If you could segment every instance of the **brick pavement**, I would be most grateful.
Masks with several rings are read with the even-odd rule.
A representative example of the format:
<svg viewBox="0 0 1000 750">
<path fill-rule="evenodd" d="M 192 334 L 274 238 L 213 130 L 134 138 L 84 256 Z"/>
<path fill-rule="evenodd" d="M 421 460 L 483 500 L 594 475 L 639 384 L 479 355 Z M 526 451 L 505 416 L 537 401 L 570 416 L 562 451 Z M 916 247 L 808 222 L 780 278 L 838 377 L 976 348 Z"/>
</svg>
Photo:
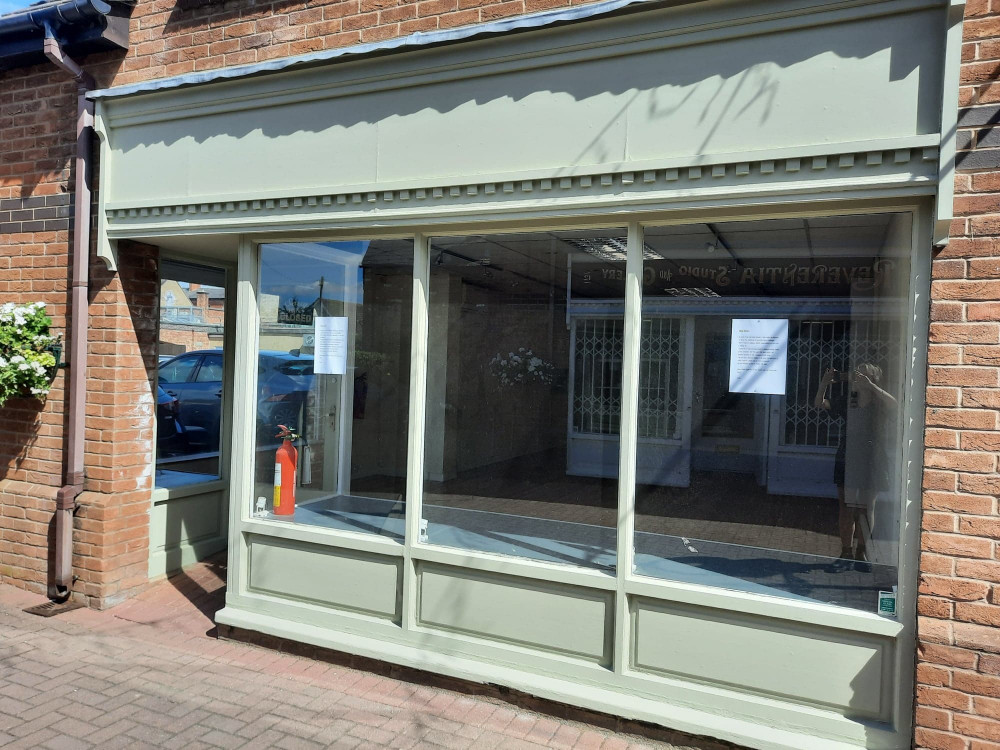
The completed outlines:
<svg viewBox="0 0 1000 750">
<path fill-rule="evenodd" d="M 678 747 L 662 741 L 612 732 L 599 727 L 548 716 L 489 697 L 464 695 L 447 689 L 416 684 L 324 662 L 216 638 L 212 615 L 223 603 L 225 570 L 219 563 L 196 566 L 149 589 L 136 598 L 105 612 L 82 609 L 47 619 L 23 613 L 22 608 L 46 601 L 41 596 L 0 584 L 0 747 L 72 750 L 79 748 L 278 748 L 365 747 L 481 749 L 580 748 L 627 749 Z"/>
</svg>

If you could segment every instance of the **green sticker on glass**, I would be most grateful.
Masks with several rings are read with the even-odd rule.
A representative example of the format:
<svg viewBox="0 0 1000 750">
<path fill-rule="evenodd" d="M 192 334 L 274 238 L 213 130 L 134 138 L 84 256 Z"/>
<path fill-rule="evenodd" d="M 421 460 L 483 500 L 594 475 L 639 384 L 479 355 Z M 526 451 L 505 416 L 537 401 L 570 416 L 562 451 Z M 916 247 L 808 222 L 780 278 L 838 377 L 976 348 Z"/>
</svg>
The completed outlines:
<svg viewBox="0 0 1000 750">
<path fill-rule="evenodd" d="M 896 617 L 896 593 L 892 591 L 879 591 L 878 598 L 878 614 Z"/>
</svg>

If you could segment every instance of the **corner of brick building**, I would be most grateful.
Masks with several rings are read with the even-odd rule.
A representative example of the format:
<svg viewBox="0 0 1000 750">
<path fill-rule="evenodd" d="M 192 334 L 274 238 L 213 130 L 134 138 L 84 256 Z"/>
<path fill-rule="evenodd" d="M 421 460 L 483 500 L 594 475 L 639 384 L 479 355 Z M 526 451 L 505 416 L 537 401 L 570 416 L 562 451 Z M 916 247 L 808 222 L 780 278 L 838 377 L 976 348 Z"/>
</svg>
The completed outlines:
<svg viewBox="0 0 1000 750">
<path fill-rule="evenodd" d="M 75 522 L 74 569 L 78 579 L 73 590 L 87 598 L 89 605 L 104 609 L 137 593 L 147 582 L 150 502 L 152 489 L 155 430 L 155 377 L 158 317 L 158 249 L 148 245 L 122 242 L 117 250 L 118 270 L 110 273 L 101 261 L 92 262 L 85 458 L 86 480 Z"/>
<path fill-rule="evenodd" d="M 1000 538 L 998 453 L 1000 449 L 1000 83 L 1000 0 L 970 0 L 966 7 L 960 85 L 956 194 L 950 243 L 933 256 L 918 618 L 918 642 L 914 747 L 932 750 L 1000 750 Z"/>
<path fill-rule="evenodd" d="M 151 374 L 156 352 L 157 251 L 147 246 L 135 245 L 122 249 L 119 272 L 113 275 L 93 255 L 91 260 L 89 356 L 85 433 L 85 486 L 74 521 L 74 596 L 93 607 L 105 608 L 137 591 L 146 581 L 154 408 Z M 4 134 L 0 162 L 0 299 L 17 303 L 44 301 L 54 329 L 68 343 L 72 226 L 73 157 L 75 144 L 76 84 L 63 73 L 46 65 L 0 73 L 0 128 Z M 59 370 L 46 400 L 15 399 L 0 408 L 0 581 L 46 594 L 53 569 L 52 521 L 64 464 L 67 369 Z"/>
</svg>

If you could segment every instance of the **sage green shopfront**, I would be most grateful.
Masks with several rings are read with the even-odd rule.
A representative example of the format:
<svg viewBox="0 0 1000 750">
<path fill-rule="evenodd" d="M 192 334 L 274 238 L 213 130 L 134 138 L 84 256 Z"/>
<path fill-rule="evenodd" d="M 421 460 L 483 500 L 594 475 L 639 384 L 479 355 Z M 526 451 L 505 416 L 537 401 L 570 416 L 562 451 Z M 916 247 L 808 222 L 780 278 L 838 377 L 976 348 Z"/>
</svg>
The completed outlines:
<svg viewBox="0 0 1000 750">
<path fill-rule="evenodd" d="M 221 623 L 463 678 L 504 685 L 555 700 L 762 748 L 908 747 L 911 739 L 916 583 L 930 251 L 948 238 L 962 5 L 930 0 L 707 2 L 598 4 L 472 28 L 96 92 L 102 156 L 99 252 L 113 264 L 126 239 L 157 245 L 166 256 L 229 268 L 234 337 L 227 349 L 223 461 L 203 496 L 228 502 L 230 581 Z M 277 423 L 259 404 L 294 391 L 264 388 L 264 358 L 282 362 L 299 398 L 283 417 L 297 433 L 294 514 L 274 490 Z M 177 495 L 195 508 L 200 489 L 193 484 Z"/>
</svg>

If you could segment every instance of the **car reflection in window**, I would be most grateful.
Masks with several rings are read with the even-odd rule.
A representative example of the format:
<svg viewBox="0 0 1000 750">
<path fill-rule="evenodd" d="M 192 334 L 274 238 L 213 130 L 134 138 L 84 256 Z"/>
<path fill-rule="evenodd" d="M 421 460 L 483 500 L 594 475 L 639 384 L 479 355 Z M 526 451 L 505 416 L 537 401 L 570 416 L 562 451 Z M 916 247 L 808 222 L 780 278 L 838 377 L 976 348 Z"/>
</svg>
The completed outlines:
<svg viewBox="0 0 1000 750">
<path fill-rule="evenodd" d="M 169 425 L 164 410 L 158 407 L 158 434 L 173 434 L 176 424 L 181 425 L 184 438 L 171 444 L 170 453 L 218 453 L 220 439 L 223 393 L 223 362 L 221 349 L 188 352 L 176 356 L 160 365 L 159 387 L 164 399 L 171 399 Z M 264 350 L 260 352 L 258 379 L 258 423 L 261 438 L 273 438 L 279 424 L 300 426 L 303 410 L 313 379 L 313 357 L 285 352 Z"/>
</svg>

